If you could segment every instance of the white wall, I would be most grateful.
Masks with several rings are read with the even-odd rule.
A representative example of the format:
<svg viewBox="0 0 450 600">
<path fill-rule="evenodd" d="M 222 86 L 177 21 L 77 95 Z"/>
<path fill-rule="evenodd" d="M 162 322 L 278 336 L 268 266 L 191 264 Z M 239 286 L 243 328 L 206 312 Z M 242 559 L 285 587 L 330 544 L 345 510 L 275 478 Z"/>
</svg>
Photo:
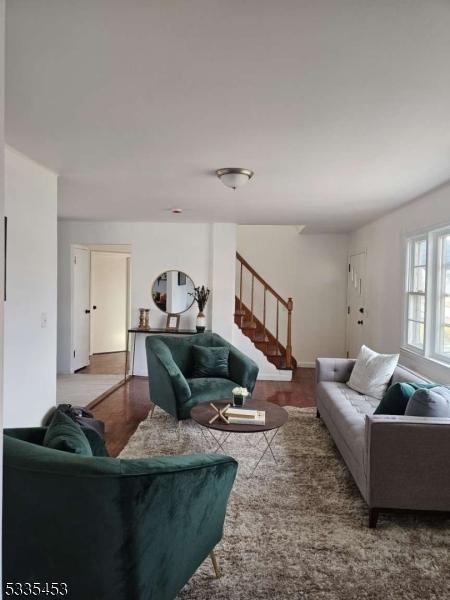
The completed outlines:
<svg viewBox="0 0 450 600">
<path fill-rule="evenodd" d="M 350 252 L 357 252 L 367 249 L 367 288 L 366 343 L 378 351 L 388 353 L 399 352 L 401 341 L 402 313 L 404 282 L 405 237 L 418 230 L 450 222 L 450 183 L 401 208 L 354 232 L 350 238 Z M 431 361 L 423 359 L 417 359 L 409 353 L 402 351 L 401 362 L 407 366 L 437 381 L 450 382 L 450 370 L 446 367 L 442 367 Z"/>
<path fill-rule="evenodd" d="M 152 283 L 159 274 L 170 269 L 183 271 L 192 278 L 196 286 L 205 284 L 213 290 L 207 309 L 208 326 L 231 340 L 233 309 L 230 299 L 234 297 L 234 277 L 224 279 L 224 272 L 217 272 L 224 267 L 222 261 L 230 264 L 234 261 L 235 241 L 235 226 L 228 224 L 151 223 L 147 222 L 126 223 L 103 222 L 60 221 L 58 236 L 58 272 L 59 276 L 58 295 L 58 371 L 62 373 L 70 372 L 72 351 L 70 324 L 70 244 L 131 244 L 131 325 L 138 325 L 138 307 L 150 307 L 150 327 L 165 327 L 166 315 L 160 312 L 152 301 L 151 292 Z M 135 369 L 135 374 L 147 375 L 143 334 L 137 337 Z M 180 328 L 194 328 L 197 309 L 196 305 L 181 315 Z M 219 242 L 223 249 L 221 261 L 215 261 L 214 249 Z"/>
<path fill-rule="evenodd" d="M 294 226 L 255 226 L 245 225 L 238 227 L 237 244 L 238 251 L 257 272 L 284 298 L 292 297 L 294 301 L 293 322 L 293 354 L 301 366 L 313 366 L 316 356 L 345 356 L 346 297 L 348 236 L 344 234 L 325 234 L 309 235 L 304 233 L 299 235 Z"/>
<path fill-rule="evenodd" d="M 236 245 L 236 224 L 231 224 L 216 223 L 211 226 L 211 236 L 210 245 L 211 249 L 210 276 L 212 294 L 209 301 L 211 314 L 211 326 L 214 331 L 228 340 L 232 341 L 233 333 L 235 294 L 235 267 Z"/>
<path fill-rule="evenodd" d="M 7 257 L 7 300 L 5 304 L 4 359 L 4 418 L 6 427 L 29 426 L 38 426 L 45 414 L 56 402 L 56 326 L 57 266 L 57 176 L 53 173 L 10 148 L 6 148 L 6 179 L 5 212 L 8 218 Z"/>
</svg>

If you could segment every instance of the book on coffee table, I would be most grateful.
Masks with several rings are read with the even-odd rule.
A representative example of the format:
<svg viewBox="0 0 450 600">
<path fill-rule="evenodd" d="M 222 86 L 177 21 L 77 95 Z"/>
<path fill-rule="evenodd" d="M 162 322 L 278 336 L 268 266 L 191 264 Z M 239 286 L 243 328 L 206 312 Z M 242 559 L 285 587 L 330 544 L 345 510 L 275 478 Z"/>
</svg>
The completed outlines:
<svg viewBox="0 0 450 600">
<path fill-rule="evenodd" d="M 265 411 L 261 411 L 249 409 L 244 409 L 233 407 L 229 407 L 224 414 L 230 424 L 257 425 L 265 425 Z"/>
</svg>

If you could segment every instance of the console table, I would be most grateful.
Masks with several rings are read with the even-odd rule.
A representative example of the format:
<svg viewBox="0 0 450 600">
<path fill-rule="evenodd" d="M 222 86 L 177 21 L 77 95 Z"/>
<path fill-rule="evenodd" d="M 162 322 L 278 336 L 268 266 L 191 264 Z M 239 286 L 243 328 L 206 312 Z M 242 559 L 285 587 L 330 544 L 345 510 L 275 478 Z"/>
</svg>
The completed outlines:
<svg viewBox="0 0 450 600">
<path fill-rule="evenodd" d="M 134 372 L 134 360 L 135 356 L 136 336 L 138 334 L 144 334 L 148 335 L 153 334 L 176 335 L 190 335 L 197 334 L 197 330 L 181 329 L 175 330 L 159 329 L 151 328 L 147 329 L 136 327 L 128 329 L 127 334 L 127 342 L 125 356 L 125 376 L 124 378 L 126 382 L 128 376 L 129 356 L 129 348 L 130 334 L 134 335 L 133 336 L 133 343 L 132 362 L 132 366 L 130 376 L 133 376 Z"/>
</svg>

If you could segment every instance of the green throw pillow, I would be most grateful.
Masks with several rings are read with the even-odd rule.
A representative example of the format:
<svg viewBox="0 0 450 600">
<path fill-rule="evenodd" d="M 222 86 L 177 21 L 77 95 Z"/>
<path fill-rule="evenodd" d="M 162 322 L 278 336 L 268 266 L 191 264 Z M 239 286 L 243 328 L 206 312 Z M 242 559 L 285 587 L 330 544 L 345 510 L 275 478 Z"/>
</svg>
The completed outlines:
<svg viewBox="0 0 450 600">
<path fill-rule="evenodd" d="M 85 456 L 93 456 L 90 444 L 86 436 L 80 426 L 69 417 L 60 411 L 57 410 L 46 432 L 43 443 L 44 446 L 50 448 Z"/>
<path fill-rule="evenodd" d="M 416 390 L 421 389 L 430 389 L 436 386 L 438 384 L 425 384 L 417 383 L 403 382 L 401 383 L 395 383 L 388 388 L 374 413 L 375 414 L 400 415 L 404 415 L 409 400 Z"/>
<path fill-rule="evenodd" d="M 194 378 L 215 377 L 229 379 L 229 368 L 228 364 L 229 356 L 229 347 L 207 347 L 194 345 L 192 346 L 193 358 L 193 368 L 192 377 Z"/>
</svg>

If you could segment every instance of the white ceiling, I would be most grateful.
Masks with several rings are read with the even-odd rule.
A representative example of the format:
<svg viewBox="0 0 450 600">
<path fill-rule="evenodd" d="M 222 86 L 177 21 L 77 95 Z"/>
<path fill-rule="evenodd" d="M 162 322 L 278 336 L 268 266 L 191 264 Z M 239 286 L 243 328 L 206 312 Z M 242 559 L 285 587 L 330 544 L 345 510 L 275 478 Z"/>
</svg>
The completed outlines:
<svg viewBox="0 0 450 600">
<path fill-rule="evenodd" d="M 6 125 L 9 144 L 60 174 L 60 215 L 65 218 L 172 221 L 235 221 L 241 223 L 305 223 L 308 231 L 348 231 L 422 194 L 450 178 L 450 1 L 444 0 L 7 0 L 7 72 Z M 216 167 L 239 166 L 255 170 L 251 183 L 235 192 L 224 186 L 213 174 Z M 175 217 L 167 209 L 177 205 L 187 210 Z"/>
</svg>

